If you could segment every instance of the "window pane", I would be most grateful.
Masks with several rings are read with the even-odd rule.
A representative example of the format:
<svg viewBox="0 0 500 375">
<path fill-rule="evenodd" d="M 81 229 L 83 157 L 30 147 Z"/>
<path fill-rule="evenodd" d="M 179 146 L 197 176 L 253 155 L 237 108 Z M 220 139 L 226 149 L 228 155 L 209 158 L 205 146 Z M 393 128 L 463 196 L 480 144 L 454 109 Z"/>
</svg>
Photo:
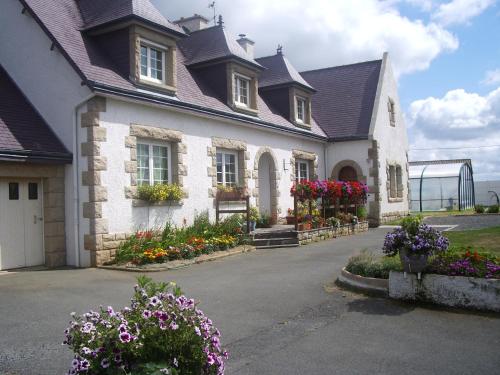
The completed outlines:
<svg viewBox="0 0 500 375">
<path fill-rule="evenodd" d="M 163 55 L 161 51 L 156 49 L 150 48 L 151 66 L 151 77 L 155 79 L 162 80 L 163 78 L 162 79 L 163 74 L 162 73 Z"/>
<path fill-rule="evenodd" d="M 146 76 L 148 75 L 147 70 L 147 47 L 143 46 L 141 46 L 141 75 Z"/>
<path fill-rule="evenodd" d="M 9 186 L 9 200 L 19 200 L 19 184 L 15 182 L 12 182 L 8 184 Z"/>
<path fill-rule="evenodd" d="M 138 185 L 149 184 L 149 146 L 145 144 L 137 144 L 137 151 L 138 181 Z"/>
<path fill-rule="evenodd" d="M 164 146 L 153 146 L 153 179 L 155 184 L 160 183 L 168 183 L 168 148 Z"/>
<path fill-rule="evenodd" d="M 246 104 L 248 104 L 248 81 L 243 79 L 241 79 L 240 82 L 240 102 Z"/>
<path fill-rule="evenodd" d="M 28 186 L 28 196 L 29 200 L 37 200 L 38 198 L 38 183 L 29 183 Z"/>
</svg>

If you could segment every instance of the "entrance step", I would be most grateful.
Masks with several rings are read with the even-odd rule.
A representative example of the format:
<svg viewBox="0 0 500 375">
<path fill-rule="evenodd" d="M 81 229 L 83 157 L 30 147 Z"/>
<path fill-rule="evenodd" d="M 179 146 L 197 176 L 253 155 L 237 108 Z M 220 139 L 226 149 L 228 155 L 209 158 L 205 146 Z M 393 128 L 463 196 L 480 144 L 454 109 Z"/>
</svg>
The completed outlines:
<svg viewBox="0 0 500 375">
<path fill-rule="evenodd" d="M 277 230 L 273 231 L 271 230 L 269 231 L 261 231 L 253 233 L 253 239 L 252 244 L 258 248 L 271 248 L 288 247 L 292 247 L 299 246 L 299 242 L 296 231 L 286 230 Z"/>
</svg>

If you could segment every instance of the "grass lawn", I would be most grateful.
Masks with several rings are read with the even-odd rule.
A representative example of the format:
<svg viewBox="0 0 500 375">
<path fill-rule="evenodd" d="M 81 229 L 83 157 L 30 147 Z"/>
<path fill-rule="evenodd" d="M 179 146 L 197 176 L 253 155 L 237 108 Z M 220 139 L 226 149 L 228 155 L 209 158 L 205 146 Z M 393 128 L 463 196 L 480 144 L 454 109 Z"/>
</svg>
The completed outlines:
<svg viewBox="0 0 500 375">
<path fill-rule="evenodd" d="M 494 227 L 476 230 L 456 231 L 447 231 L 442 233 L 450 240 L 451 247 L 472 247 L 473 249 L 477 249 L 481 248 L 497 255 L 500 256 L 500 226 L 498 227 Z"/>
<path fill-rule="evenodd" d="M 437 217 L 451 216 L 458 215 L 471 215 L 476 213 L 473 209 L 468 209 L 470 210 L 466 210 L 458 211 L 460 210 L 442 211 L 431 211 L 415 212 L 411 212 L 410 215 L 413 216 L 420 215 L 423 217 L 428 217 L 432 216 Z M 398 219 L 385 223 L 385 225 L 400 225 L 401 223 L 401 219 Z"/>
</svg>

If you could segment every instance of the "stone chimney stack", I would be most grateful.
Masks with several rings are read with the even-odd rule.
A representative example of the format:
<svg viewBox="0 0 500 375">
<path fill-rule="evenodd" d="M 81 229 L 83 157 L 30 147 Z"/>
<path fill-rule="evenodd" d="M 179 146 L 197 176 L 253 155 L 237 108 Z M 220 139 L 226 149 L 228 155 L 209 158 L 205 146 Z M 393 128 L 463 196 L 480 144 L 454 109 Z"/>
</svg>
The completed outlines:
<svg viewBox="0 0 500 375">
<path fill-rule="evenodd" d="M 239 38 L 240 37 L 237 41 L 240 45 L 247 53 L 250 57 L 254 58 L 254 46 L 255 42 L 250 39 L 244 34 L 239 34 Z"/>
<path fill-rule="evenodd" d="M 172 22 L 176 24 L 182 28 L 189 33 L 207 28 L 208 26 L 209 20 L 201 15 L 195 14 L 192 16 L 186 18 L 182 17 L 178 20 Z"/>
</svg>

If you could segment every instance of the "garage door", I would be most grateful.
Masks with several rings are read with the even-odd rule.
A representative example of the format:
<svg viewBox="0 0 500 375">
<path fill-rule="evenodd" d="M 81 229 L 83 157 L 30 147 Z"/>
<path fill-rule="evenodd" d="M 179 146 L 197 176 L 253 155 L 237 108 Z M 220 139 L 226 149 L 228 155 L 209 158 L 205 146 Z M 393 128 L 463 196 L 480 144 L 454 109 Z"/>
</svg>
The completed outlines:
<svg viewBox="0 0 500 375">
<path fill-rule="evenodd" d="M 0 179 L 0 269 L 9 269 L 29 266 L 44 265 L 42 199 L 43 195 L 41 181 L 37 180 L 11 179 Z"/>
</svg>

